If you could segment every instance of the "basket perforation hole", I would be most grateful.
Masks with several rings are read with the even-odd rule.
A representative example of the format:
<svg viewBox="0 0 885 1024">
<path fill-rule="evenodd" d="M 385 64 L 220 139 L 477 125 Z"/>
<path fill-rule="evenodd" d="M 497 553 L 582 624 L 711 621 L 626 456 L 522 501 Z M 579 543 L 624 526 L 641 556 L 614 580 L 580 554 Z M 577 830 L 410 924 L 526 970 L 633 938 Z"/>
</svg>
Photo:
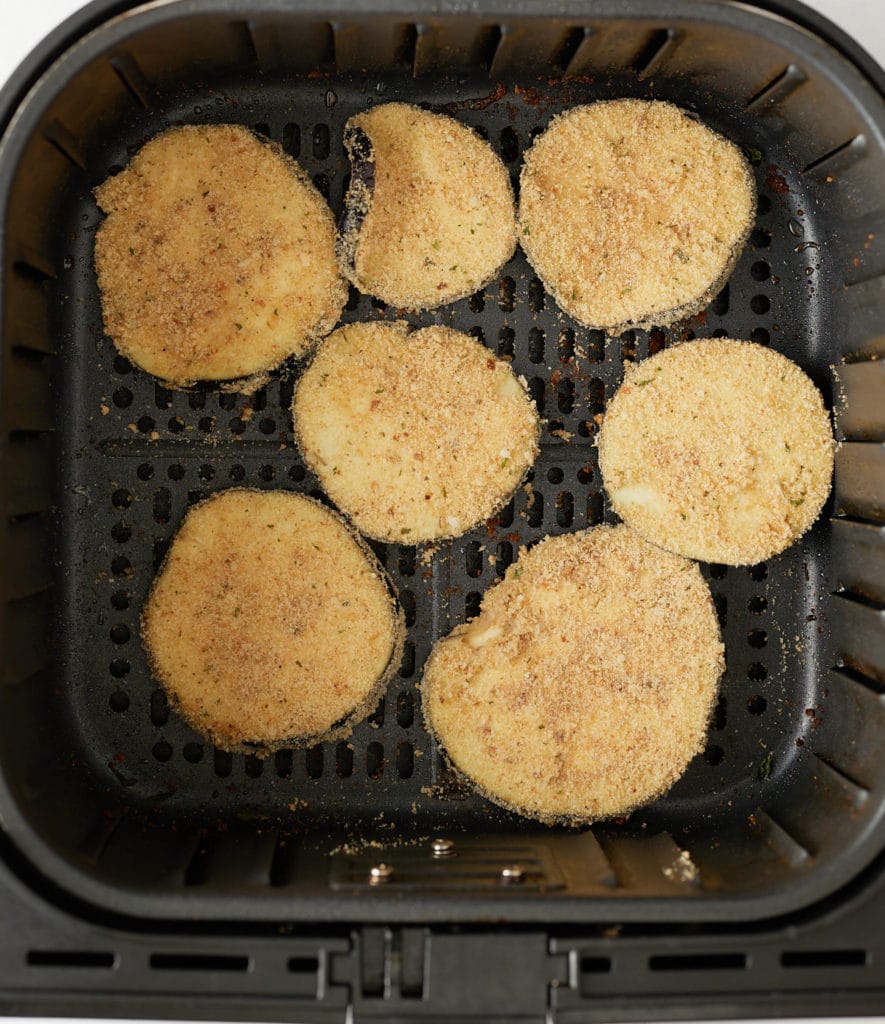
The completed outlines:
<svg viewBox="0 0 885 1024">
<path fill-rule="evenodd" d="M 410 779 L 414 772 L 414 751 L 412 745 L 407 742 L 401 742 L 397 744 L 395 755 L 396 770 L 399 778 L 404 779 Z"/>
<path fill-rule="evenodd" d="M 573 412 L 575 403 L 574 396 L 574 384 L 572 380 L 568 379 L 562 379 L 557 388 L 557 406 L 560 413 L 567 415 Z"/>
<path fill-rule="evenodd" d="M 573 329 L 569 328 L 564 328 L 560 333 L 558 339 L 558 350 L 560 362 L 565 363 L 569 362 L 575 355 L 575 333 Z"/>
<path fill-rule="evenodd" d="M 162 727 L 167 724 L 169 717 L 169 712 L 168 699 L 166 693 L 161 689 L 156 689 L 151 693 L 149 709 L 149 715 L 152 725 L 156 727 Z"/>
<path fill-rule="evenodd" d="M 168 422 L 168 428 L 170 432 L 175 434 L 182 433 L 185 428 L 185 422 L 181 417 L 177 415 L 170 418 Z"/>
<path fill-rule="evenodd" d="M 400 595 L 400 600 L 403 610 L 405 618 L 405 626 L 410 627 L 416 623 L 416 598 L 414 593 L 409 590 L 403 590 Z"/>
<path fill-rule="evenodd" d="M 130 698 L 126 692 L 118 689 L 111 694 L 108 701 L 109 708 L 116 713 L 121 713 L 127 711 L 130 705 Z"/>
<path fill-rule="evenodd" d="M 414 697 L 410 691 L 403 691 L 398 694 L 396 704 L 396 720 L 398 725 L 402 728 L 408 728 L 412 725 L 414 720 L 415 702 Z"/>
<path fill-rule="evenodd" d="M 528 355 L 531 362 L 538 364 L 544 362 L 545 354 L 545 334 L 542 328 L 538 327 L 533 327 L 529 330 L 528 339 Z"/>
<path fill-rule="evenodd" d="M 171 512 L 172 498 L 171 491 L 167 488 L 163 487 L 156 490 L 154 494 L 153 503 L 153 518 L 155 522 L 161 525 L 167 524 L 171 518 Z"/>
<path fill-rule="evenodd" d="M 500 136 L 500 147 L 502 160 L 506 163 L 513 163 L 519 158 L 519 140 L 518 135 L 511 125 L 507 125 L 502 130 Z"/>
<path fill-rule="evenodd" d="M 384 749 L 382 744 L 376 741 L 368 744 L 366 750 L 366 774 L 371 779 L 376 780 L 382 777 L 384 769 Z"/>
<path fill-rule="evenodd" d="M 592 467 L 585 466 L 578 469 L 576 476 L 579 483 L 583 485 L 590 485 L 593 481 L 594 475 Z"/>
<path fill-rule="evenodd" d="M 589 361 L 596 363 L 603 362 L 605 355 L 605 335 L 604 331 L 597 329 L 592 329 L 587 332 L 586 347 L 586 354 Z"/>
<path fill-rule="evenodd" d="M 529 281 L 528 292 L 528 303 L 529 307 L 532 312 L 540 312 L 544 310 L 546 303 L 546 294 L 543 284 L 539 278 L 534 277 Z"/>
<path fill-rule="evenodd" d="M 756 227 L 751 234 L 751 244 L 754 248 L 761 249 L 767 249 L 771 247 L 772 236 L 771 232 L 766 229 Z"/>
<path fill-rule="evenodd" d="M 260 778 L 263 772 L 263 761 L 254 754 L 247 754 L 244 760 L 244 770 L 247 777 L 254 779 Z"/>
<path fill-rule="evenodd" d="M 467 592 L 465 599 L 465 619 L 469 620 L 474 618 L 480 614 L 482 594 L 475 591 Z"/>
<path fill-rule="evenodd" d="M 133 397 L 133 393 L 128 387 L 118 387 L 113 393 L 112 400 L 114 405 L 119 408 L 127 408 L 132 405 Z"/>
<path fill-rule="evenodd" d="M 189 507 L 194 505 L 206 499 L 207 493 L 201 489 L 188 490 L 187 497 L 187 502 Z"/>
<path fill-rule="evenodd" d="M 261 480 L 265 482 L 269 482 L 274 480 L 276 473 L 275 468 L 271 465 L 267 464 L 260 467 L 258 471 L 258 475 Z"/>
<path fill-rule="evenodd" d="M 284 125 L 282 133 L 282 146 L 288 153 L 294 157 L 299 157 L 301 149 L 301 132 L 300 127 L 297 123 L 289 122 Z"/>
<path fill-rule="evenodd" d="M 314 175 L 313 180 L 314 185 L 323 197 L 328 202 L 330 198 L 330 185 L 328 175 L 322 172 Z"/>
<path fill-rule="evenodd" d="M 483 558 L 480 543 L 477 541 L 470 541 L 465 550 L 465 571 L 467 575 L 473 578 L 477 578 L 482 574 L 483 566 Z"/>
<path fill-rule="evenodd" d="M 771 272 L 769 264 L 764 260 L 758 260 L 751 265 L 750 272 L 752 279 L 758 282 L 766 281 L 770 278 Z"/>
<path fill-rule="evenodd" d="M 312 134 L 312 152 L 315 159 L 324 160 L 328 158 L 330 151 L 330 131 L 328 126 L 324 123 L 320 123 L 314 126 Z"/>
<path fill-rule="evenodd" d="M 200 762 L 204 755 L 204 749 L 201 743 L 191 741 L 185 744 L 182 750 L 182 754 L 185 760 L 191 764 L 196 764 Z"/>
<path fill-rule="evenodd" d="M 299 483 L 305 479 L 306 475 L 306 470 L 301 464 L 296 464 L 291 466 L 288 473 L 289 477 L 292 482 Z"/>
<path fill-rule="evenodd" d="M 747 677 L 754 682 L 762 682 L 767 678 L 768 674 L 767 670 L 764 665 L 759 662 L 754 662 L 747 667 Z"/>
<path fill-rule="evenodd" d="M 471 128 L 477 136 L 485 141 L 489 140 L 488 139 L 488 131 L 484 125 L 472 125 Z"/>
<path fill-rule="evenodd" d="M 604 516 L 604 506 L 602 494 L 597 491 L 588 495 L 587 502 L 587 520 L 589 526 L 600 524 L 603 520 Z"/>
<path fill-rule="evenodd" d="M 118 543 L 126 543 L 132 538 L 132 528 L 123 521 L 119 521 L 112 526 L 111 533 L 112 538 Z"/>
<path fill-rule="evenodd" d="M 132 372 L 133 367 L 130 361 L 125 357 L 121 355 L 117 355 L 114 359 L 113 366 L 115 372 L 119 375 L 126 375 Z"/>
<path fill-rule="evenodd" d="M 119 610 L 126 610 L 130 604 L 130 596 L 128 592 L 120 590 L 113 592 L 111 599 L 111 604 L 114 609 Z"/>
<path fill-rule="evenodd" d="M 274 755 L 274 770 L 277 777 L 283 779 L 287 779 L 291 777 L 293 766 L 293 752 L 288 749 L 282 749 L 276 751 Z"/>
<path fill-rule="evenodd" d="M 346 742 L 339 742 L 336 747 L 335 760 L 335 769 L 336 775 L 340 778 L 350 778 L 353 774 L 353 764 L 354 758 L 352 745 Z"/>
<path fill-rule="evenodd" d="M 272 435 L 276 430 L 276 421 L 268 416 L 261 419 L 259 425 L 259 429 L 261 433 L 267 436 Z"/>
<path fill-rule="evenodd" d="M 587 400 L 594 413 L 600 412 L 604 409 L 605 397 L 605 386 L 604 381 L 598 378 L 593 378 L 586 384 L 586 390 Z"/>
<path fill-rule="evenodd" d="M 226 778 L 231 775 L 233 766 L 233 756 L 227 751 L 213 749 L 213 771 L 217 778 Z"/>
<path fill-rule="evenodd" d="M 149 463 L 143 463 L 138 466 L 137 471 L 137 475 L 141 481 L 148 481 L 154 476 L 154 467 Z"/>
<path fill-rule="evenodd" d="M 720 580 L 725 578 L 727 574 L 727 566 L 713 562 L 709 567 L 709 574 L 712 579 Z"/>
<path fill-rule="evenodd" d="M 706 747 L 703 755 L 706 762 L 712 766 L 719 766 L 724 760 L 724 750 L 719 744 L 711 744 Z"/>
<path fill-rule="evenodd" d="M 622 334 L 620 343 L 621 357 L 622 361 L 634 361 L 636 357 L 637 345 L 636 333 L 632 330 L 628 330 Z"/>
<path fill-rule="evenodd" d="M 727 600 L 726 595 L 716 592 L 713 596 L 714 607 L 719 621 L 720 627 L 725 627 L 727 620 Z"/>
<path fill-rule="evenodd" d="M 191 409 L 195 411 L 199 411 L 205 407 L 207 399 L 207 394 L 202 391 L 195 391 L 188 394 L 188 404 Z"/>
<path fill-rule="evenodd" d="M 747 634 L 747 641 L 749 645 L 754 648 L 762 648 L 767 645 L 768 639 L 766 631 L 762 629 L 757 628 L 750 630 Z"/>
<path fill-rule="evenodd" d="M 544 380 L 538 377 L 532 377 L 528 383 L 528 387 L 531 398 L 534 400 L 539 416 L 544 416 L 545 400 L 545 384 Z"/>
<path fill-rule="evenodd" d="M 215 417 L 211 416 L 202 416 L 198 421 L 198 427 L 202 433 L 210 433 L 215 429 L 217 421 Z"/>
<path fill-rule="evenodd" d="M 322 777 L 324 768 L 324 756 L 322 746 L 317 745 L 308 749 L 305 753 L 305 768 L 307 776 L 313 780 L 317 780 Z"/>
<path fill-rule="evenodd" d="M 116 658 L 110 662 L 109 667 L 110 674 L 116 678 L 123 678 L 130 672 L 130 662 L 122 658 Z"/>
<path fill-rule="evenodd" d="M 136 424 L 137 430 L 142 433 L 150 433 L 154 431 L 156 426 L 155 420 L 151 417 L 147 415 L 143 415 L 138 420 Z"/>
<path fill-rule="evenodd" d="M 238 482 L 244 480 L 246 474 L 243 465 L 235 464 L 229 468 L 228 474 L 231 481 Z"/>
<path fill-rule="evenodd" d="M 507 569 L 514 561 L 514 551 L 513 544 L 509 541 L 505 540 L 498 543 L 496 551 L 496 563 L 495 567 L 497 575 L 502 578 L 505 574 Z"/>
<path fill-rule="evenodd" d="M 771 307 L 770 299 L 765 295 L 759 294 L 752 297 L 750 304 L 751 309 L 755 314 L 760 315 L 767 313 Z"/>
<path fill-rule="evenodd" d="M 152 563 L 155 571 L 159 569 L 168 551 L 170 544 L 170 540 L 166 538 L 158 538 L 154 540 L 152 547 Z"/>
<path fill-rule="evenodd" d="M 211 481 L 215 475 L 215 471 L 214 467 L 208 464 L 204 464 L 199 467 L 198 474 L 199 479 L 206 482 Z"/>
<path fill-rule="evenodd" d="M 651 356 L 656 354 L 666 347 L 666 343 L 667 339 L 666 334 L 663 329 L 655 327 L 649 332 L 648 343 L 648 354 Z"/>
<path fill-rule="evenodd" d="M 710 304 L 709 308 L 711 312 L 720 317 L 728 313 L 730 306 L 730 287 L 727 283 Z"/>
<path fill-rule="evenodd" d="M 749 600 L 747 605 L 748 611 L 754 614 L 762 614 L 767 610 L 768 604 L 767 599 L 761 595 L 756 595 Z"/>
<path fill-rule="evenodd" d="M 757 565 L 750 567 L 748 571 L 751 578 L 755 581 L 759 582 L 764 580 L 767 578 L 768 572 L 767 566 L 764 562 Z"/>
<path fill-rule="evenodd" d="M 386 706 L 384 697 L 381 697 L 375 710 L 368 716 L 366 720 L 371 727 L 378 729 L 383 726 L 385 719 Z"/>
<path fill-rule="evenodd" d="M 173 749 L 170 743 L 163 738 L 154 744 L 152 748 L 152 755 L 154 759 L 161 763 L 168 762 L 171 758 L 173 753 Z"/>
<path fill-rule="evenodd" d="M 111 627 L 109 634 L 111 640 L 114 644 L 121 645 L 128 643 L 131 637 L 131 630 L 126 624 L 118 623 Z"/>
<path fill-rule="evenodd" d="M 770 345 L 770 333 L 767 329 L 760 327 L 756 327 L 751 331 L 750 340 L 761 345 Z"/>
<path fill-rule="evenodd" d="M 711 727 L 716 731 L 720 731 L 725 728 L 727 721 L 727 699 L 724 694 L 720 694 L 719 696 L 711 718 Z"/>
<path fill-rule="evenodd" d="M 235 408 L 237 399 L 235 394 L 230 393 L 221 393 L 218 397 L 218 404 L 221 410 L 230 411 Z"/>
<path fill-rule="evenodd" d="M 571 491 L 563 491 L 558 493 L 556 500 L 556 506 L 557 512 L 556 517 L 557 525 L 562 528 L 566 528 L 572 525 L 574 518 L 574 500 Z"/>
<path fill-rule="evenodd" d="M 529 526 L 534 529 L 542 527 L 544 515 L 544 495 L 539 491 L 533 490 L 531 496 L 530 503 L 527 509 L 526 518 Z"/>
<path fill-rule="evenodd" d="M 416 551 L 414 547 L 401 547 L 398 566 L 400 575 L 410 577 L 414 575 L 416 566 Z"/>
<path fill-rule="evenodd" d="M 757 214 L 764 215 L 771 211 L 771 200 L 767 195 L 761 194 L 757 197 Z"/>
<path fill-rule="evenodd" d="M 554 466 L 549 469 L 547 473 L 547 478 L 550 483 L 554 484 L 558 484 L 562 482 L 564 478 L 564 472 L 560 467 Z"/>
<path fill-rule="evenodd" d="M 497 353 L 501 358 L 512 359 L 514 355 L 515 347 L 515 333 L 514 329 L 506 326 L 500 328 L 498 336 Z"/>
<path fill-rule="evenodd" d="M 124 556 L 120 555 L 111 560 L 111 572 L 115 575 L 127 575 L 131 573 L 132 567 L 130 560 Z"/>
<path fill-rule="evenodd" d="M 185 468 L 180 464 L 171 464 L 167 470 L 167 474 L 170 480 L 179 481 L 185 476 Z"/>
<path fill-rule="evenodd" d="M 155 383 L 154 398 L 154 403 L 157 408 L 161 410 L 166 410 L 171 407 L 173 398 L 171 391 L 158 383 Z"/>
<path fill-rule="evenodd" d="M 509 276 L 503 276 L 499 282 L 498 307 L 503 312 L 512 312 L 515 307 L 515 283 L 513 278 Z"/>
<path fill-rule="evenodd" d="M 760 694 L 756 694 L 747 699 L 747 709 L 750 714 L 756 716 L 762 715 L 767 710 L 767 701 L 765 697 Z"/>
<path fill-rule="evenodd" d="M 403 654 L 399 672 L 400 677 L 404 679 L 410 678 L 414 675 L 416 659 L 415 646 L 411 640 L 406 640 L 404 644 Z"/>
<path fill-rule="evenodd" d="M 499 526 L 504 528 L 508 528 L 513 524 L 515 513 L 515 508 L 513 498 L 498 512 L 497 518 Z"/>
<path fill-rule="evenodd" d="M 485 307 L 485 295 L 484 291 L 479 291 L 471 295 L 468 301 L 468 307 L 471 312 L 476 313 L 480 313 L 484 311 Z"/>
<path fill-rule="evenodd" d="M 728 337 L 728 331 L 723 328 L 719 328 L 712 332 L 711 337 L 716 338 L 724 338 Z"/>
</svg>

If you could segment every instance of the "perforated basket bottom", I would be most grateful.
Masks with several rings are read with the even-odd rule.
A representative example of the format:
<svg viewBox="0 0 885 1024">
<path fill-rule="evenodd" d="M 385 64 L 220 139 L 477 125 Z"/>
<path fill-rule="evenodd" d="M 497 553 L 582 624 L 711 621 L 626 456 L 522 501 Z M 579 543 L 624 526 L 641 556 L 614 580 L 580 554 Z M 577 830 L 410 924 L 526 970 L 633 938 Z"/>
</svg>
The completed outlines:
<svg viewBox="0 0 885 1024">
<path fill-rule="evenodd" d="M 770 344 L 799 362 L 827 390 L 826 353 L 808 343 L 826 270 L 815 245 L 814 201 L 761 120 L 693 94 L 690 84 L 658 83 L 654 95 L 696 110 L 709 124 L 764 156 L 755 167 L 760 195 L 757 226 L 729 284 L 703 315 L 669 329 L 629 332 L 619 339 L 581 328 L 557 309 L 519 251 L 486 291 L 411 322 L 447 324 L 474 335 L 524 375 L 546 424 L 529 494 L 522 489 L 497 519 L 438 550 L 428 562 L 411 546 L 375 546 L 397 585 L 407 615 L 408 637 L 403 664 L 377 711 L 345 742 L 279 753 L 267 760 L 215 751 L 172 714 L 149 672 L 139 638 L 139 617 L 151 580 L 190 504 L 232 484 L 320 493 L 293 443 L 289 408 L 298 367 L 290 366 L 252 398 L 209 390 L 171 392 L 121 358 L 103 332 L 92 263 L 93 238 L 100 216 L 90 190 L 125 163 L 143 142 L 170 123 L 230 121 L 247 124 L 280 143 L 303 164 L 338 215 L 349 172 L 341 140 L 344 120 L 370 103 L 399 99 L 448 110 L 486 136 L 517 178 L 522 152 L 554 113 L 578 101 L 622 95 L 652 95 L 649 82 L 530 82 L 486 105 L 468 101 L 489 96 L 496 83 L 449 79 L 415 81 L 405 77 L 238 82 L 222 93 L 194 89 L 132 119 L 92 164 L 65 206 L 70 249 L 56 287 L 63 339 L 57 391 L 68 428 L 61 440 L 61 559 L 64 574 L 62 712 L 75 729 L 79 756 L 97 771 L 117 801 L 192 822 L 278 819 L 310 830 L 321 822 L 378 832 L 394 824 L 420 832 L 435 826 L 512 830 L 537 827 L 481 801 L 451 774 L 422 726 L 417 685 L 432 641 L 477 612 L 481 595 L 517 556 L 518 548 L 546 536 L 615 520 L 601 486 L 594 444 L 598 418 L 622 378 L 623 365 L 691 336 L 733 336 Z M 673 829 L 743 817 L 764 798 L 764 790 L 789 780 L 790 768 L 817 702 L 818 664 L 833 664 L 816 613 L 817 595 L 832 589 L 824 575 L 826 530 L 819 527 L 783 556 L 750 569 L 704 566 L 723 628 L 728 666 L 705 750 L 667 797 L 634 815 L 631 823 Z M 397 316 L 369 297 L 351 294 L 344 320 Z"/>
</svg>

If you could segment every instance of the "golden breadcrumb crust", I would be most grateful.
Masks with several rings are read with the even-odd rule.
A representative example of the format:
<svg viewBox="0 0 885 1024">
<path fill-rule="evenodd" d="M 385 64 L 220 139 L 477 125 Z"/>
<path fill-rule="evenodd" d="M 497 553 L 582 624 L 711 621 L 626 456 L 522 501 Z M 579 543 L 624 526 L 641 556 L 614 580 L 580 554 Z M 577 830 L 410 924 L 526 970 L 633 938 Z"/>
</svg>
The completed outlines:
<svg viewBox="0 0 885 1024">
<path fill-rule="evenodd" d="M 528 259 L 560 306 L 581 323 L 617 334 L 631 327 L 665 325 L 703 309 L 724 285 L 750 233 L 755 214 L 755 186 L 749 164 L 737 146 L 669 103 L 623 99 L 576 107 L 556 117 L 525 155 L 520 192 L 519 237 Z"/>
<path fill-rule="evenodd" d="M 343 272 L 356 287 L 398 308 L 413 310 L 434 308 L 471 294 L 487 284 L 513 255 L 516 245 L 514 198 L 507 170 L 487 142 L 453 118 L 401 103 L 387 103 L 348 120 L 346 130 L 360 129 L 370 140 L 374 165 L 374 187 L 370 189 L 353 173 L 346 203 L 360 215 L 351 220 L 352 230 L 341 239 L 339 253 Z M 353 161 L 356 149 L 348 142 Z"/>
<path fill-rule="evenodd" d="M 509 567 L 504 581 L 485 594 L 480 615 L 436 644 L 426 667 L 421 690 L 425 718 L 455 767 L 471 779 L 488 798 L 523 815 L 550 822 L 581 823 L 626 813 L 668 790 L 702 748 L 724 661 L 717 619 L 707 586 L 696 564 L 649 544 L 628 527 L 603 527 L 546 539 Z"/>
<path fill-rule="evenodd" d="M 143 615 L 142 636 L 154 672 L 183 718 L 220 748 L 270 750 L 283 745 L 305 745 L 341 735 L 372 710 L 401 656 L 404 633 L 403 617 L 392 596 L 390 584 L 371 552 L 335 513 L 310 498 L 290 492 L 229 489 L 195 506 L 185 518 L 156 580 Z"/>
<path fill-rule="evenodd" d="M 628 368 L 622 385 L 609 404 L 598 440 L 600 470 L 615 511 L 647 539 L 667 549 L 703 561 L 737 565 L 756 564 L 784 550 L 812 526 L 829 494 L 835 449 L 829 418 L 819 391 L 797 364 L 775 351 L 753 343 L 726 338 L 685 342 Z"/>
<path fill-rule="evenodd" d="M 301 355 L 334 326 L 347 297 L 347 285 L 337 271 L 334 222 L 328 205 L 297 164 L 278 147 L 237 125 L 175 127 L 148 141 L 125 169 L 95 190 L 98 203 L 107 216 L 96 235 L 95 260 L 107 332 L 124 355 L 152 374 L 174 385 L 253 377 L 276 366 L 289 355 Z"/>
<path fill-rule="evenodd" d="M 306 462 L 318 477 L 326 493 L 363 533 L 380 540 L 407 544 L 459 535 L 494 513 L 520 484 L 538 452 L 539 422 L 535 406 L 508 363 L 498 359 L 474 338 L 440 325 L 413 331 L 406 322 L 361 322 L 340 328 L 325 340 L 299 382 L 293 405 L 296 434 Z"/>
</svg>

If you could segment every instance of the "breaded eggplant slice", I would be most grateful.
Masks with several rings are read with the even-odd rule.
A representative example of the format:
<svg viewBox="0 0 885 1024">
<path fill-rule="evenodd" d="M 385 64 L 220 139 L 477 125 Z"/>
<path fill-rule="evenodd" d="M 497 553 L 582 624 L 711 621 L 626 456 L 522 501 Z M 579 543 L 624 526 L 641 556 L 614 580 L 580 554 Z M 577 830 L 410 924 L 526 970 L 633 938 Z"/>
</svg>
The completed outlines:
<svg viewBox="0 0 885 1024">
<path fill-rule="evenodd" d="M 725 284 L 750 234 L 757 204 L 751 167 L 737 146 L 668 102 L 623 99 L 576 107 L 555 118 L 526 154 L 520 181 L 519 238 L 528 258 L 547 289 L 566 312 L 586 326 L 618 334 L 629 328 L 668 324 L 704 309 Z"/>
<path fill-rule="evenodd" d="M 151 591 L 143 616 L 142 636 L 154 674 L 168 692 L 171 703 L 192 727 L 222 749 L 268 752 L 280 746 L 302 746 L 348 734 L 351 726 L 371 712 L 401 657 L 404 632 L 403 618 L 385 574 L 365 544 L 338 515 L 316 501 L 294 492 L 230 489 L 214 496 L 191 509 L 179 530 Z"/>
<path fill-rule="evenodd" d="M 460 535 L 498 510 L 520 484 L 538 452 L 539 422 L 534 403 L 510 367 L 469 335 L 439 325 L 413 331 L 406 322 L 361 322 L 339 328 L 324 341 L 300 381 L 292 404 L 296 435 L 304 457 L 328 495 L 363 533 L 378 540 L 410 544 Z"/>
<path fill-rule="evenodd" d="M 401 103 L 389 103 L 348 119 L 344 137 L 353 168 L 340 230 L 338 252 L 342 272 L 357 288 L 398 308 L 411 310 L 432 309 L 471 294 L 492 280 L 516 250 L 514 199 L 507 170 L 487 142 L 453 118 Z"/>
<path fill-rule="evenodd" d="M 692 758 L 702 749 L 725 658 L 710 592 L 696 564 L 649 544 L 627 526 L 603 527 L 547 538 L 508 568 L 504 581 L 485 594 L 479 616 L 437 643 L 423 672 L 422 699 L 425 719 L 453 765 L 493 801 L 526 816 L 546 821 L 578 824 L 627 813 L 663 794 L 682 774 Z"/>
<path fill-rule="evenodd" d="M 615 512 L 649 541 L 690 558 L 733 565 L 755 564 L 783 551 L 812 526 L 830 491 L 835 447 L 828 413 L 815 383 L 793 362 L 777 352 L 754 343 L 729 339 L 710 339 L 683 343 L 627 368 L 625 380 L 609 404 L 597 442 L 601 474 Z"/>
<path fill-rule="evenodd" d="M 96 233 L 95 259 L 106 330 L 123 356 L 168 384 L 183 387 L 198 381 L 242 381 L 241 390 L 254 390 L 263 375 L 291 355 L 302 356 L 335 325 L 347 297 L 347 286 L 336 268 L 334 219 L 325 201 L 298 165 L 279 147 L 238 125 L 192 126 L 170 128 L 147 143 L 124 170 L 96 188 L 97 203 L 107 215 Z"/>
</svg>

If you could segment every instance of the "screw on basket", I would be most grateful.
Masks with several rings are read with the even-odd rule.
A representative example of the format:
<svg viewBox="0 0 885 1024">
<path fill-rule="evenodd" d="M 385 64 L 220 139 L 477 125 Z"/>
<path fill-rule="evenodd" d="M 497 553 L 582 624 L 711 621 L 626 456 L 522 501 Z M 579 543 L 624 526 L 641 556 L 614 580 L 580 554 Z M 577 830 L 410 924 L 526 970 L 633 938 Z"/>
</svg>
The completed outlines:
<svg viewBox="0 0 885 1024">
<path fill-rule="evenodd" d="M 394 872 L 393 867 L 383 863 L 371 866 L 368 876 L 369 885 L 377 885 L 387 883 L 391 878 Z"/>
<path fill-rule="evenodd" d="M 518 865 L 509 865 L 502 868 L 500 874 L 500 879 L 503 884 L 519 884 L 523 882 L 525 878 L 525 871 Z"/>
<path fill-rule="evenodd" d="M 452 840 L 444 838 L 434 838 L 431 843 L 431 855 L 435 858 L 441 858 L 453 855 L 455 852 L 455 845 Z"/>
</svg>

